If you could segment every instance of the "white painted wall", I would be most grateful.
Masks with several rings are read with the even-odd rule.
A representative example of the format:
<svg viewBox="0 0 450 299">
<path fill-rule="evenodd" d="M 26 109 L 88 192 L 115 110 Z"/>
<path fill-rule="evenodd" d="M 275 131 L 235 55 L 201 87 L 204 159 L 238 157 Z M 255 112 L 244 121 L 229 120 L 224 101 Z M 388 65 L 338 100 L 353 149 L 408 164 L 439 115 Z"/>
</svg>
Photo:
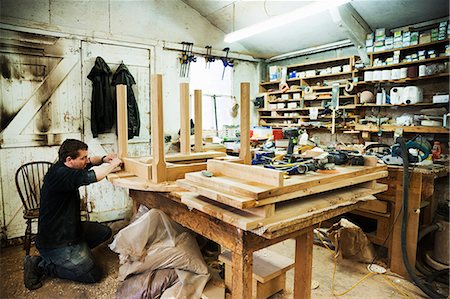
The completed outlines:
<svg viewBox="0 0 450 299">
<path fill-rule="evenodd" d="M 179 77 L 178 51 L 165 49 L 165 45 L 183 42 L 193 42 L 196 47 L 203 48 L 210 44 L 214 50 L 221 50 L 227 45 L 223 43 L 224 33 L 211 24 L 197 12 L 179 0 L 127 1 L 106 0 L 84 1 L 50 0 L 0 0 L 0 29 L 19 32 L 39 34 L 76 40 L 77 44 L 83 43 L 115 45 L 132 49 L 141 48 L 149 50 L 149 74 L 163 74 L 164 120 L 165 134 L 175 135 L 179 128 L 179 83 L 189 79 Z M 57 146 L 37 146 L 29 147 L 10 144 L 8 148 L 0 148 L 0 172 L 1 182 L 0 221 L 8 238 L 22 236 L 25 228 L 25 223 L 22 217 L 21 204 L 12 182 L 15 171 L 22 162 L 41 159 L 52 160 L 56 157 Z M 94 201 L 92 207 L 93 215 L 96 220 L 109 220 L 121 218 L 124 214 L 123 209 L 116 209 L 117 205 L 129 208 L 129 203 L 124 201 L 123 193 L 106 183 L 101 183 L 95 188 L 88 188 L 84 193 L 89 198 L 102 196 L 101 201 Z M 235 61 L 234 74 L 234 95 L 239 99 L 239 82 L 250 82 L 252 99 L 258 90 L 259 71 L 255 62 Z M 81 105 L 81 101 L 86 101 L 86 95 L 89 91 L 81 70 L 86 70 L 91 67 L 82 63 L 76 66 L 79 76 L 72 90 L 76 100 L 71 106 L 84 108 L 82 114 L 84 126 L 80 126 L 82 136 L 88 143 L 92 142 L 86 114 L 87 105 Z M 131 142 L 129 152 L 146 155 L 149 151 L 148 145 L 141 142 Z M 57 92 L 51 97 L 58 97 L 57 101 L 74 101 L 66 87 L 64 96 Z M 115 145 L 100 137 L 99 143 L 106 150 L 116 150 Z M 55 107 L 46 108 L 48 117 L 57 120 L 55 114 L 64 104 Z M 150 77 L 146 86 L 137 87 L 145 94 L 151 90 Z M 149 129 L 149 124 L 145 118 L 141 125 L 146 136 Z M 140 113 L 148 114 L 148 105 L 140 103 Z M 237 48 L 231 48 L 232 52 L 245 52 L 244 47 L 234 44 Z M 251 119 L 253 125 L 257 123 L 256 113 L 252 106 Z M 8 82 L 3 79 L 2 84 L 30 84 L 24 81 Z M 23 96 L 9 94 L 8 101 L 15 101 Z M 106 46 L 103 56 L 110 57 L 113 53 L 108 52 L 111 47 Z M 100 149 L 96 143 L 89 148 L 95 153 Z M 118 62 L 116 58 L 110 66 L 113 70 Z M 31 91 L 21 90 L 28 95 Z M 18 110 L 23 103 L 13 109 Z"/>
<path fill-rule="evenodd" d="M 195 46 L 202 48 L 209 44 L 216 50 L 221 50 L 228 45 L 223 42 L 224 33 L 213 25 L 196 11 L 182 1 L 174 0 L 119 1 L 111 0 L 81 1 L 50 0 L 41 1 L 29 0 L 0 0 L 0 11 L 1 23 L 57 32 L 82 35 L 82 36 L 131 42 L 147 45 L 155 45 L 155 52 L 152 61 L 152 73 L 158 73 L 163 74 L 164 102 L 165 107 L 177 106 L 179 97 L 178 92 L 179 83 L 187 80 L 178 78 L 179 66 L 177 58 L 180 52 L 164 50 L 164 42 L 178 43 L 184 41 L 193 42 Z M 242 81 L 248 81 L 252 83 L 252 90 L 258 91 L 258 74 L 246 66 L 241 68 L 238 63 L 234 70 L 235 75 L 239 74 Z M 175 121 L 165 122 L 165 132 L 172 135 L 179 130 Z M 246 49 L 236 44 L 237 48 L 230 49 L 234 52 L 242 52 Z M 175 117 L 167 109 L 164 114 L 166 119 Z M 256 125 L 256 114 L 253 110 L 252 119 Z M 242 82 L 235 79 L 234 82 Z M 239 94 L 238 88 L 235 94 Z"/>
</svg>

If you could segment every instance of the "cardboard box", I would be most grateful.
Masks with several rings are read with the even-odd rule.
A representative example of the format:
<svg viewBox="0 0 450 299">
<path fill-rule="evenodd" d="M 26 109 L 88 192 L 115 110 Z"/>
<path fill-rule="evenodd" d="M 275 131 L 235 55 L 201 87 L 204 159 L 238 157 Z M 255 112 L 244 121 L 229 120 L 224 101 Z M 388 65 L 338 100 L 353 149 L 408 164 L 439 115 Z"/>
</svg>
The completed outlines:
<svg viewBox="0 0 450 299">
<path fill-rule="evenodd" d="M 419 35 L 419 44 L 430 43 L 431 41 L 431 34 L 429 33 L 423 33 Z"/>
<path fill-rule="evenodd" d="M 446 95 L 434 95 L 433 98 L 433 103 L 448 103 L 449 101 L 449 94 L 444 94 Z"/>
</svg>

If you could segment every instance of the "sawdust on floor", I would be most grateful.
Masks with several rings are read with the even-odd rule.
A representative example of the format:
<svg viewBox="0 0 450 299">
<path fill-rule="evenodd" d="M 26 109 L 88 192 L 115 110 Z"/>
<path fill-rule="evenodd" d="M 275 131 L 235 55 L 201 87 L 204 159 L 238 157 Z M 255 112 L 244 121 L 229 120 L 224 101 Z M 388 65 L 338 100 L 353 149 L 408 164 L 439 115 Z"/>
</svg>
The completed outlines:
<svg viewBox="0 0 450 299">
<path fill-rule="evenodd" d="M 84 284 L 53 278 L 45 280 L 43 287 L 34 291 L 27 290 L 23 284 L 23 263 L 24 249 L 20 246 L 1 249 L 0 260 L 1 269 L 0 292 L 0 298 L 27 298 L 31 299 L 48 298 L 114 298 L 119 283 L 117 279 L 119 264 L 118 256 L 114 253 L 105 244 L 93 250 L 93 253 L 106 275 L 101 282 L 94 284 Z M 337 298 L 332 294 L 331 287 L 333 268 L 333 259 L 328 250 L 319 246 L 314 246 L 313 261 L 313 280 L 320 285 L 312 291 L 312 298 Z M 399 291 L 387 283 L 383 277 L 375 276 L 367 279 L 346 294 L 343 298 L 399 298 L 403 296 Z M 366 265 L 350 261 L 342 260 L 338 262 L 335 281 L 335 288 L 337 293 L 343 292 L 349 288 L 366 274 L 368 273 Z M 386 276 L 389 280 L 411 298 L 426 298 L 420 290 L 407 280 L 394 276 Z M 294 259 L 295 240 L 287 240 L 271 247 L 270 249 Z M 286 290 L 273 296 L 272 299 L 293 298 L 293 287 L 294 271 L 290 269 L 287 273 L 287 283 Z M 32 247 L 32 254 L 37 254 L 36 250 Z"/>
</svg>

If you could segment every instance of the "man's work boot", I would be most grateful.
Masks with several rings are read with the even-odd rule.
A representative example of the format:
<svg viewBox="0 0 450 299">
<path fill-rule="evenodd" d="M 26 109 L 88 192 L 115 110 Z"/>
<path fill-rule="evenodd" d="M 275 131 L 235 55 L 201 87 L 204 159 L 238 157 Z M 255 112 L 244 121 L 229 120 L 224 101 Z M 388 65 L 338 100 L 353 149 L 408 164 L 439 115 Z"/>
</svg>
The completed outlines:
<svg viewBox="0 0 450 299">
<path fill-rule="evenodd" d="M 42 268 L 41 270 L 38 266 L 42 259 L 42 257 L 38 256 L 26 256 L 24 262 L 24 283 L 26 288 L 30 290 L 34 290 L 40 288 L 42 285 L 42 281 L 41 281 L 44 274 L 44 272 Z"/>
</svg>

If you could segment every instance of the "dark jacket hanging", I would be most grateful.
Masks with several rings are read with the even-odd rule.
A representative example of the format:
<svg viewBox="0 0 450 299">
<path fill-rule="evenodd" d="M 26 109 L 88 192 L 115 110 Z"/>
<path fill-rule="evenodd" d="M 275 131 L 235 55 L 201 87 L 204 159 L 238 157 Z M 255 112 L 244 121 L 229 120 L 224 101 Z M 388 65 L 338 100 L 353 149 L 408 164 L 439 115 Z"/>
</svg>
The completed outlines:
<svg viewBox="0 0 450 299">
<path fill-rule="evenodd" d="M 94 65 L 87 77 L 92 83 L 91 117 L 91 128 L 94 139 L 99 134 L 109 132 L 113 126 L 116 118 L 115 107 L 115 103 L 112 96 L 111 79 L 112 72 L 106 63 L 101 57 L 97 57 Z"/>
<path fill-rule="evenodd" d="M 138 106 L 136 101 L 132 87 L 136 83 L 133 77 L 126 66 L 122 63 L 121 63 L 114 74 L 112 80 L 112 85 L 115 86 L 120 84 L 127 85 L 127 107 L 128 129 L 128 139 L 132 138 L 139 135 L 140 126 L 140 122 Z"/>
</svg>

